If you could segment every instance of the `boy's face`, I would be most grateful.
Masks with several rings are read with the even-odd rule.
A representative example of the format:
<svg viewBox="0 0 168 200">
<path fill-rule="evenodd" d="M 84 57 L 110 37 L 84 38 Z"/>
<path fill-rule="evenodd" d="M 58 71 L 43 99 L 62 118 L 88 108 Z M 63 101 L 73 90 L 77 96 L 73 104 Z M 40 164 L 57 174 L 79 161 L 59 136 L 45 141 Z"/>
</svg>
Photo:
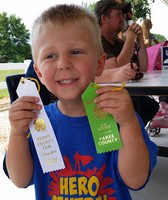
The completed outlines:
<svg viewBox="0 0 168 200">
<path fill-rule="evenodd" d="M 79 98 L 90 82 L 94 81 L 95 77 L 100 75 L 103 71 L 105 59 L 105 55 L 98 56 L 98 55 L 93 35 L 89 30 L 84 29 L 80 29 L 72 25 L 68 26 L 63 26 L 55 28 L 47 27 L 41 31 L 38 37 L 34 40 L 36 47 L 36 52 L 37 58 L 35 61 L 36 65 L 35 70 L 41 81 L 48 89 L 60 99 L 62 98 L 70 100 L 71 99 Z"/>
</svg>

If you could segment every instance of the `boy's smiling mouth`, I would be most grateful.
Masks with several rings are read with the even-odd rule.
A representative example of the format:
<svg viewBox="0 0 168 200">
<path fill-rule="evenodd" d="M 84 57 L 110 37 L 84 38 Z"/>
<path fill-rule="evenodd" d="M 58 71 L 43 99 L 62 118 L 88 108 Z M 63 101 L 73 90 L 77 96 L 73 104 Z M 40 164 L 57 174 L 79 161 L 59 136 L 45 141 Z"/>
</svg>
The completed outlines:
<svg viewBox="0 0 168 200">
<path fill-rule="evenodd" d="M 74 82 L 78 79 L 66 79 L 64 80 L 60 80 L 59 83 L 62 84 L 69 84 Z"/>
</svg>

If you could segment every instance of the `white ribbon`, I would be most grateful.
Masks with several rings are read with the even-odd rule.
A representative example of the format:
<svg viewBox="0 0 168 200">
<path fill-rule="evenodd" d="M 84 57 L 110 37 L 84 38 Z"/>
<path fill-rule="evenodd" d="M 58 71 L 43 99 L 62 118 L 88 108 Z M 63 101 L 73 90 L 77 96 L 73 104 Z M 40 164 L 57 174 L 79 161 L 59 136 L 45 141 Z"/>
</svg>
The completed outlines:
<svg viewBox="0 0 168 200">
<path fill-rule="evenodd" d="M 19 97 L 24 96 L 35 96 L 39 98 L 40 99 L 38 103 L 42 105 L 42 109 L 40 111 L 36 120 L 32 121 L 29 125 L 29 127 L 37 153 L 43 172 L 44 173 L 61 169 L 65 168 L 64 162 L 60 151 L 56 137 L 50 122 L 46 113 L 41 99 L 37 89 L 35 83 L 27 79 L 22 77 L 18 86 L 17 90 L 16 90 Z"/>
</svg>

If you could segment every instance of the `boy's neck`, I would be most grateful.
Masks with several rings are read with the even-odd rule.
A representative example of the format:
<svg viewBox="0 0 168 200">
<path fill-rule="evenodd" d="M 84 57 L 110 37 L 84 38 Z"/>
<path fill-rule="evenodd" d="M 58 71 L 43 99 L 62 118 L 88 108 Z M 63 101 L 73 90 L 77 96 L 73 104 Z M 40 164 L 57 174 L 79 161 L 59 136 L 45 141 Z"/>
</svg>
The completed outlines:
<svg viewBox="0 0 168 200">
<path fill-rule="evenodd" d="M 78 117 L 82 116 L 86 116 L 86 112 L 82 101 L 78 102 L 76 102 L 72 103 L 71 101 L 67 102 L 66 102 L 59 100 L 57 104 L 58 108 L 62 114 L 66 115 L 67 116 Z"/>
</svg>

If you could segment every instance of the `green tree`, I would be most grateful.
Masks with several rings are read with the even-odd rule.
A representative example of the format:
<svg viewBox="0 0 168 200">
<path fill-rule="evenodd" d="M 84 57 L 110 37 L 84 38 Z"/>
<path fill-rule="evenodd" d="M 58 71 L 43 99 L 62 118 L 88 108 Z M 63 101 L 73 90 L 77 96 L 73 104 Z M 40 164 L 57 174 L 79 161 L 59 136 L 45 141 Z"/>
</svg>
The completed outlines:
<svg viewBox="0 0 168 200">
<path fill-rule="evenodd" d="M 22 24 L 21 18 L 17 17 L 14 15 L 7 16 L 7 14 L 6 12 L 2 12 L 4 13 L 0 14 L 0 63 L 13 62 L 23 62 L 23 60 L 32 58 L 31 57 L 31 49 L 29 44 L 30 34 L 23 23 Z"/>
<path fill-rule="evenodd" d="M 149 0 L 127 0 L 124 2 L 128 2 L 132 4 L 133 10 L 134 19 L 136 20 L 140 18 L 145 18 L 149 17 L 150 19 L 151 15 L 151 12 L 149 2 L 153 3 L 153 0 L 147 1 Z"/>
<path fill-rule="evenodd" d="M 159 42 L 163 42 L 167 40 L 166 37 L 160 34 L 154 34 L 156 38 Z M 153 42 L 153 44 L 154 44 L 154 43 Z"/>
<path fill-rule="evenodd" d="M 93 11 L 94 13 L 94 9 L 96 2 L 92 2 L 88 3 L 86 2 L 82 2 L 82 6 L 83 6 Z"/>
</svg>

